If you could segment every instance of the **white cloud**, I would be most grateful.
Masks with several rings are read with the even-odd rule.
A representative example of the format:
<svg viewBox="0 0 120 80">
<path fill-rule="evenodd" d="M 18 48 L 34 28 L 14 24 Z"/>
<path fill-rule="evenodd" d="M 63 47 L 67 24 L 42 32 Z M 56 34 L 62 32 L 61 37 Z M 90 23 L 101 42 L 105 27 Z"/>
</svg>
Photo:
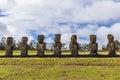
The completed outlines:
<svg viewBox="0 0 120 80">
<path fill-rule="evenodd" d="M 7 25 L 2 22 L 0 22 L 0 38 L 5 37 L 10 34 L 11 34 L 7 28 Z"/>
<path fill-rule="evenodd" d="M 29 32 L 29 30 L 33 30 L 36 31 L 36 34 L 43 34 L 46 36 L 50 35 L 48 34 L 52 34 L 61 33 L 62 35 L 62 41 L 68 44 L 70 40 L 71 35 L 73 34 L 77 34 L 79 36 L 77 37 L 82 37 L 87 38 L 87 40 L 81 39 L 83 40 L 78 39 L 79 43 L 89 42 L 89 35 L 92 34 L 96 34 L 98 37 L 100 45 L 107 43 L 106 36 L 109 33 L 113 33 L 118 40 L 119 38 L 119 23 L 116 23 L 110 27 L 102 26 L 101 27 L 97 26 L 97 23 L 102 22 L 107 23 L 107 21 L 112 20 L 118 20 L 120 17 L 119 12 L 120 14 L 120 2 L 116 2 L 112 0 L 63 0 L 65 1 L 57 0 L 12 0 L 0 0 L 0 10 L 5 11 L 1 13 L 3 13 L 9 16 L 4 17 L 0 17 L 0 21 L 4 23 L 5 23 L 6 27 L 7 31 L 4 32 L 1 33 L 1 35 L 10 36 L 14 36 L 16 40 L 18 40 L 23 36 L 27 36 L 30 38 L 28 39 L 33 39 L 33 37 Z M 46 41 L 47 43 L 49 42 L 53 42 L 52 38 L 48 37 Z M 79 23 L 81 24 L 88 23 L 88 24 L 84 26 L 78 25 Z M 66 24 L 60 25 L 57 23 L 72 23 L 70 24 Z M 7 34 L 7 32 L 8 31 L 11 34 Z M 71 31 L 75 30 L 74 31 L 74 32 Z"/>
<path fill-rule="evenodd" d="M 81 22 L 81 23 L 86 22 L 90 23 L 93 22 L 91 23 L 98 22 L 105 22 L 112 19 L 118 19 L 120 17 L 119 12 L 120 14 L 120 8 L 119 10 L 120 6 L 120 3 L 118 3 L 108 0 L 103 0 L 105 1 L 101 1 L 95 2 L 89 6 L 83 7 L 80 9 L 74 12 L 75 15 L 73 19 L 75 19 L 72 21 Z"/>
</svg>

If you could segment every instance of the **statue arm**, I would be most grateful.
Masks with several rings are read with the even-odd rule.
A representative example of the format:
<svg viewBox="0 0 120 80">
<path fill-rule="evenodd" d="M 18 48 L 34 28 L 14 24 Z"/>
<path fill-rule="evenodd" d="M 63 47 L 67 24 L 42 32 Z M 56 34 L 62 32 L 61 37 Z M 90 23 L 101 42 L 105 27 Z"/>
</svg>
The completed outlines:
<svg viewBox="0 0 120 80">
<path fill-rule="evenodd" d="M 77 45 L 78 51 L 80 47 L 78 42 Z"/>
<path fill-rule="evenodd" d="M 44 43 L 44 48 L 46 51 L 46 43 Z"/>
<path fill-rule="evenodd" d="M 114 42 L 115 50 L 117 50 L 117 47 L 115 43 Z"/>
<path fill-rule="evenodd" d="M 60 51 L 62 47 L 62 45 L 61 41 L 60 43 L 58 43 L 57 47 Z"/>
<path fill-rule="evenodd" d="M 12 44 L 11 47 L 12 50 L 16 49 L 15 48 L 15 44 Z"/>
<path fill-rule="evenodd" d="M 22 47 L 21 42 L 19 47 L 21 50 L 21 45 Z"/>
<path fill-rule="evenodd" d="M 69 46 L 70 51 L 72 51 L 72 43 L 70 43 Z"/>
<path fill-rule="evenodd" d="M 62 48 L 62 43 L 60 41 L 60 46 L 58 47 Z"/>
<path fill-rule="evenodd" d="M 29 49 L 29 45 L 27 43 L 27 51 Z"/>
<path fill-rule="evenodd" d="M 96 43 L 96 49 L 98 52 L 98 43 Z"/>
<path fill-rule="evenodd" d="M 106 49 L 109 50 L 109 43 L 107 43 Z"/>
<path fill-rule="evenodd" d="M 88 46 L 88 50 L 91 51 L 91 43 L 89 43 Z"/>
</svg>

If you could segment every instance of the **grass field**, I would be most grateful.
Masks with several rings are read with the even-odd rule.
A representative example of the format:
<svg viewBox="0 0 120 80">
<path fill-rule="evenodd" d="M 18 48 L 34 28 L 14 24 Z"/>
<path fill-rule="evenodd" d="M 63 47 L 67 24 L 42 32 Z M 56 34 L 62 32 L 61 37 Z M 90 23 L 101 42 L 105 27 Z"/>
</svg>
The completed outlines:
<svg viewBox="0 0 120 80">
<path fill-rule="evenodd" d="M 36 50 L 30 50 L 28 51 L 29 55 L 36 55 Z M 101 56 L 101 54 L 104 55 L 108 55 L 108 52 L 106 51 L 100 51 L 98 52 Z M 84 55 L 89 54 L 89 52 L 87 51 L 80 51 L 79 54 Z M 20 51 L 19 50 L 15 50 L 13 53 L 13 55 L 20 55 Z M 53 51 L 45 51 L 45 54 L 48 55 L 52 55 L 53 53 Z M 0 50 L 0 55 L 5 55 L 5 51 L 4 50 Z M 70 52 L 68 51 L 62 51 L 62 54 L 70 54 Z M 120 55 L 120 51 L 119 51 L 115 53 L 119 54 L 117 55 Z"/>
<path fill-rule="evenodd" d="M 76 58 L 72 57 L 74 58 L 1 58 L 0 61 L 0 80 L 120 80 L 120 58 Z M 36 51 L 29 51 L 29 55 L 32 55 L 36 53 Z M 20 54 L 19 51 L 14 51 L 14 55 L 18 55 Z M 108 53 L 106 52 L 100 52 L 98 53 L 106 55 Z M 6 51 L 0 51 L 0 55 L 4 55 L 4 52 Z M 82 54 L 88 54 L 88 52 L 79 52 Z M 46 52 L 46 54 L 52 54 L 52 52 Z M 69 52 L 63 52 L 63 54 L 69 54 Z M 120 53 L 118 52 L 117 52 L 118 54 Z"/>
</svg>

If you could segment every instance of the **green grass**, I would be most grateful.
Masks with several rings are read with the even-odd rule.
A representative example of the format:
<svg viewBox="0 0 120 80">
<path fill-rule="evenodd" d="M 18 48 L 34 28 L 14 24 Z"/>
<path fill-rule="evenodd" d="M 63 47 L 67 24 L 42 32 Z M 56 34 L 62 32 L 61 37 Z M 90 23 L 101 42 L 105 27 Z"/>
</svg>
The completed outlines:
<svg viewBox="0 0 120 80">
<path fill-rule="evenodd" d="M 0 58 L 0 80 L 120 80 L 120 58 Z M 15 56 L 20 54 L 19 51 L 14 51 Z M 35 54 L 35 51 L 29 51 L 29 53 L 30 55 Z M 46 51 L 46 54 L 52 54 L 52 52 Z M 3 55 L 4 55 L 4 51 L 0 51 L 0 54 Z M 89 52 L 80 52 L 83 54 L 87 54 Z M 107 52 L 99 52 L 102 54 L 107 54 Z M 69 53 L 63 52 L 65 53 L 63 54 L 71 54 Z"/>
<path fill-rule="evenodd" d="M 29 55 L 36 55 L 37 51 L 36 53 L 36 50 L 30 50 L 28 51 Z M 79 54 L 84 55 L 89 54 L 89 52 L 87 51 L 79 51 Z M 106 55 L 108 54 L 108 51 L 98 51 L 99 54 Z M 14 50 L 13 55 L 20 55 L 20 50 Z M 52 55 L 53 53 L 53 51 L 45 51 L 45 55 Z M 62 54 L 69 54 L 70 55 L 71 54 L 70 51 L 62 51 Z M 5 55 L 5 50 L 0 50 L 0 55 Z M 120 51 L 117 51 L 117 54 L 120 54 Z"/>
<path fill-rule="evenodd" d="M 38 66 L 30 65 L 12 65 L 6 66 L 1 65 L 0 68 L 0 79 L 9 80 L 119 80 L 120 78 L 119 73 L 120 75 L 119 69 L 120 71 L 120 68 L 117 66 L 105 66 L 107 67 L 101 66 L 76 66 L 74 65 L 70 66 L 66 66 L 56 65 L 50 66 L 36 65 Z"/>
</svg>

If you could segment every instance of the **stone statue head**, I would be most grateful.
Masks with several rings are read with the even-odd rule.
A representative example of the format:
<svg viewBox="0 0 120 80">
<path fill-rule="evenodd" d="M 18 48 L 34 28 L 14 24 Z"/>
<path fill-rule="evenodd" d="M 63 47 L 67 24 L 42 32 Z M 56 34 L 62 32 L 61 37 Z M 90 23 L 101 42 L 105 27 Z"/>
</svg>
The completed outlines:
<svg viewBox="0 0 120 80">
<path fill-rule="evenodd" d="M 96 35 L 90 35 L 90 42 L 92 43 L 96 43 Z"/>
<path fill-rule="evenodd" d="M 72 35 L 71 40 L 71 42 L 77 42 L 77 35 Z"/>
<path fill-rule="evenodd" d="M 44 35 L 38 35 L 38 43 L 43 43 L 44 41 Z"/>
<path fill-rule="evenodd" d="M 109 42 L 114 42 L 114 36 L 112 34 L 108 34 L 107 37 Z"/>
<path fill-rule="evenodd" d="M 7 37 L 7 45 L 11 45 L 13 42 L 13 38 L 11 37 Z"/>
<path fill-rule="evenodd" d="M 22 37 L 22 42 L 23 44 L 27 44 L 28 38 L 29 37 Z"/>
<path fill-rule="evenodd" d="M 57 43 L 60 42 L 61 36 L 60 34 L 55 34 L 55 39 L 53 40 Z"/>
</svg>

